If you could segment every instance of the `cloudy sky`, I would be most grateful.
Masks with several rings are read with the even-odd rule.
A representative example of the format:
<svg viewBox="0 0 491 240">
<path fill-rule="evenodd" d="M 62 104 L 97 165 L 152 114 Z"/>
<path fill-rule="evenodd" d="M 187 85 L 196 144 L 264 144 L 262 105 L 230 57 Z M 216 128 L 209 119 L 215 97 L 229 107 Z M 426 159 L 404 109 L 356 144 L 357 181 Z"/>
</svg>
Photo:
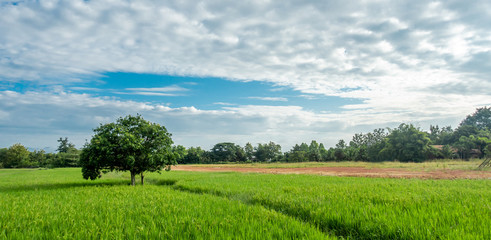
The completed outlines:
<svg viewBox="0 0 491 240">
<path fill-rule="evenodd" d="M 317 141 L 331 147 L 340 139 L 349 140 L 354 133 L 367 132 L 380 127 L 395 127 L 404 121 L 428 130 L 430 124 L 457 126 L 460 121 L 478 107 L 491 105 L 491 5 L 490 1 L 315 1 L 177 1 L 69 0 L 0 1 L 0 147 L 7 147 L 18 142 L 31 148 L 56 148 L 58 137 L 67 137 L 80 148 L 92 134 L 92 129 L 103 123 L 113 122 L 120 116 L 140 113 L 146 119 L 166 126 L 176 144 L 209 148 L 215 143 L 229 141 L 244 145 L 247 141 L 254 144 L 272 141 L 281 144 L 286 152 L 294 143 Z"/>
</svg>

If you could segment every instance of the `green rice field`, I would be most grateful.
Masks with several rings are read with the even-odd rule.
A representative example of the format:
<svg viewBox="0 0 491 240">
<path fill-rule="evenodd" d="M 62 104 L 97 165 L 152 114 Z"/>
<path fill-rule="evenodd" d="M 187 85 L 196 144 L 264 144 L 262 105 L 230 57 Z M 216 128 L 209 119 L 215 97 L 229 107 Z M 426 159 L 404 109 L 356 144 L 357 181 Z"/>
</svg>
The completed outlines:
<svg viewBox="0 0 491 240">
<path fill-rule="evenodd" d="M 95 181 L 82 180 L 81 169 L 44 169 L 0 170 L 0 239 L 491 239 L 491 180 L 434 180 L 334 177 L 310 175 L 282 175 L 247 173 L 217 173 L 172 171 L 159 174 L 147 174 L 145 185 L 129 186 L 129 173 L 110 173 Z"/>
</svg>

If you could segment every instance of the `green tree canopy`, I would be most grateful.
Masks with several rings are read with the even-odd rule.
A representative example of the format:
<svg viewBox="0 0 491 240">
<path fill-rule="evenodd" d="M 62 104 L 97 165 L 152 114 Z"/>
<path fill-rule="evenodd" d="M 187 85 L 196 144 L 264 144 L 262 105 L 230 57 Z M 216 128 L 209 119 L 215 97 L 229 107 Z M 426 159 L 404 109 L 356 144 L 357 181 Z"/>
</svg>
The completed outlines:
<svg viewBox="0 0 491 240">
<path fill-rule="evenodd" d="M 211 149 L 211 153 L 213 157 L 216 162 L 239 162 L 246 161 L 246 155 L 243 149 L 243 148 L 236 144 L 228 142 L 221 142 L 223 143 L 218 143 L 214 145 L 215 146 Z"/>
<path fill-rule="evenodd" d="M 263 162 L 267 162 L 276 161 L 281 155 L 281 147 L 280 145 L 273 142 L 269 142 L 268 144 L 258 144 L 258 145 L 255 149 L 254 153 L 256 161 Z"/>
<path fill-rule="evenodd" d="M 460 126 L 466 126 L 464 125 L 472 126 L 476 127 L 479 130 L 486 130 L 486 129 L 490 130 L 491 128 L 491 108 L 483 107 L 482 108 L 478 108 L 472 115 L 468 115 L 460 124 Z"/>
<path fill-rule="evenodd" d="M 427 133 L 421 131 L 417 128 L 410 124 L 406 124 L 402 123 L 398 128 L 391 130 L 390 134 L 387 137 L 387 143 L 382 152 L 386 152 L 389 157 L 395 160 L 398 160 L 402 162 L 421 162 L 426 159 L 426 154 L 430 148 L 429 146 L 430 140 L 427 136 Z"/>
<path fill-rule="evenodd" d="M 244 149 L 246 156 L 247 160 L 249 161 L 253 161 L 254 157 L 254 148 L 251 143 L 248 142 L 245 146 Z"/>
<path fill-rule="evenodd" d="M 32 166 L 30 164 L 30 153 L 24 146 L 19 143 L 17 143 L 8 148 L 7 152 L 6 153 L 6 158 L 3 163 L 4 167 L 7 168 L 19 168 Z"/>
<path fill-rule="evenodd" d="M 57 149 L 58 152 L 61 153 L 67 153 L 71 150 L 75 149 L 75 145 L 69 142 L 67 137 L 66 136 L 65 139 L 61 138 L 61 136 L 59 140 L 56 140 L 60 143 Z"/>
<path fill-rule="evenodd" d="M 187 154 L 182 159 L 182 163 L 186 164 L 193 163 L 203 163 L 205 152 L 205 151 L 200 148 L 202 147 L 192 147 L 188 149 L 187 150 Z"/>
<path fill-rule="evenodd" d="M 129 115 L 123 118 L 119 118 L 115 123 L 104 124 L 93 130 L 95 134 L 92 138 L 90 142 L 85 144 L 80 157 L 80 162 L 84 178 L 93 180 L 100 177 L 102 171 L 129 171 L 131 175 L 131 183 L 135 186 L 135 175 L 140 174 L 143 185 L 144 171 L 159 171 L 163 169 L 170 170 L 170 165 L 175 165 L 177 156 L 171 151 L 171 146 L 173 142 L 165 127 L 155 123 L 151 123 L 143 119 L 140 115 L 134 116 Z"/>
<path fill-rule="evenodd" d="M 7 159 L 7 153 L 8 149 L 6 148 L 0 148 L 0 168 L 3 168 L 4 166 L 4 161 L 8 160 Z"/>
</svg>

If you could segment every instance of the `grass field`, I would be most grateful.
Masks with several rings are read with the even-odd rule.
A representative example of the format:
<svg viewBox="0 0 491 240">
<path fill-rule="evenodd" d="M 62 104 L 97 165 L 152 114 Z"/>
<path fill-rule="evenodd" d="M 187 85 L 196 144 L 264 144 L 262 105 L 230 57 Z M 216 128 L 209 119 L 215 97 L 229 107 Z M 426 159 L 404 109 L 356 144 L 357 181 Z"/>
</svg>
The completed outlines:
<svg viewBox="0 0 491 240">
<path fill-rule="evenodd" d="M 161 174 L 148 174 L 146 186 L 129 187 L 129 175 L 125 173 L 111 173 L 96 181 L 83 180 L 79 169 L 56 169 L 52 170 L 0 170 L 0 239 L 118 239 L 141 238 L 184 239 L 330 239 L 341 238 L 364 239 L 491 239 L 491 180 L 432 180 L 334 177 L 307 175 L 284 175 L 229 173 L 181 172 L 172 171 Z"/>
<path fill-rule="evenodd" d="M 398 168 L 410 170 L 424 171 L 443 170 L 476 170 L 478 166 L 482 163 L 483 159 L 458 160 L 450 159 L 436 159 L 436 160 L 419 163 L 390 161 L 380 162 L 359 162 L 353 161 L 331 162 L 308 162 L 286 163 L 247 163 L 213 164 L 213 166 L 229 166 L 231 165 L 246 168 L 293 168 L 316 167 L 353 167 L 376 168 Z M 195 165 L 190 165 L 188 166 L 207 167 L 210 165 L 197 164 Z M 491 171 L 491 169 L 488 168 L 483 171 Z"/>
</svg>

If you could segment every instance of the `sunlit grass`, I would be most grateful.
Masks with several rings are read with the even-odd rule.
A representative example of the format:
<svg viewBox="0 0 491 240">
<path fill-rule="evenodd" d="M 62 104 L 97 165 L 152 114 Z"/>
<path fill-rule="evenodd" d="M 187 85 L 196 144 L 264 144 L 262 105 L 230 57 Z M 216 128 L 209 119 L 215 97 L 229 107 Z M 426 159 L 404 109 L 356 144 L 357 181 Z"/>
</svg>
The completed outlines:
<svg viewBox="0 0 491 240">
<path fill-rule="evenodd" d="M 231 173 L 173 172 L 158 177 L 177 181 L 174 187 L 183 191 L 205 193 L 242 201 L 249 204 L 258 204 L 317 226 L 320 230 L 333 235 L 358 239 L 491 239 L 491 180 L 433 180 L 333 177 L 309 175 L 283 175 Z"/>
<path fill-rule="evenodd" d="M 458 160 L 450 159 L 440 159 L 438 160 L 428 161 L 420 163 L 409 163 L 389 161 L 381 162 L 357 162 L 353 161 L 331 162 L 310 162 L 288 163 L 240 163 L 218 164 L 203 164 L 187 165 L 185 166 L 208 167 L 212 166 L 221 167 L 231 167 L 229 166 L 245 168 L 294 168 L 317 167 L 361 167 L 370 169 L 373 168 L 396 168 L 419 171 L 448 170 L 477 170 L 477 167 L 482 163 L 483 159 Z M 481 171 L 491 171 L 490 167 Z"/>
<path fill-rule="evenodd" d="M 337 237 L 355 239 L 491 239 L 491 180 L 432 180 L 336 177 L 309 175 L 283 175 L 227 172 L 223 173 L 190 172 L 176 171 L 147 174 L 146 186 L 129 187 L 129 173 L 110 173 L 95 181 L 82 180 L 80 169 L 52 169 L 48 170 L 0 170 L 0 239 L 223 239 L 332 239 Z"/>
<path fill-rule="evenodd" d="M 332 238 L 308 224 L 259 205 L 249 205 L 238 201 L 234 201 L 211 195 L 200 195 L 176 190 L 164 184 L 150 184 L 134 187 L 130 186 L 126 175 L 111 174 L 98 181 L 86 181 L 81 179 L 80 169 L 58 169 L 45 171 L 23 170 L 0 170 L 0 239 L 283 239 L 321 239 Z"/>
</svg>

